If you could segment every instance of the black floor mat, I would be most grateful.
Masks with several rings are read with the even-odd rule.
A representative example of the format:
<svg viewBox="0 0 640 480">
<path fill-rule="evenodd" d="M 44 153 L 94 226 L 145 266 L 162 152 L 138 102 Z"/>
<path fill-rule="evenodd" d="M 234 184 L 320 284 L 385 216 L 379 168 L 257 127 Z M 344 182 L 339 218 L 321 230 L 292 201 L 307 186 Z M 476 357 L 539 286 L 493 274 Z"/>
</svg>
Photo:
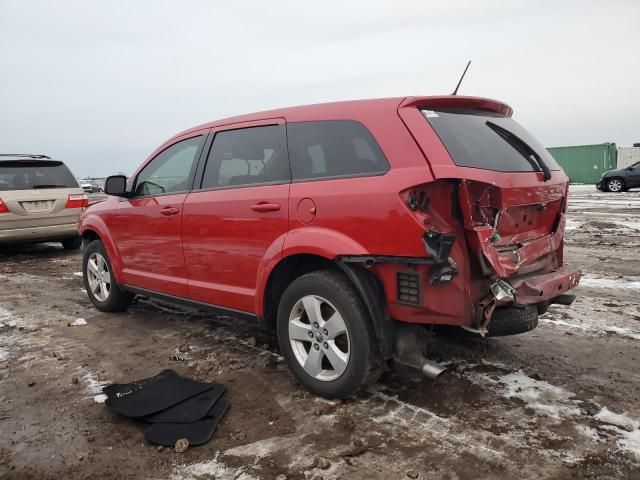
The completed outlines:
<svg viewBox="0 0 640 480">
<path fill-rule="evenodd" d="M 219 398 L 224 394 L 226 387 L 220 384 L 209 384 L 211 388 L 180 403 L 164 410 L 144 418 L 144 421 L 152 423 L 190 423 L 204 418 Z"/>
<path fill-rule="evenodd" d="M 127 416 L 137 418 L 151 415 L 171 407 L 211 388 L 210 384 L 196 381 L 182 376 L 171 370 L 165 370 L 153 377 L 129 384 L 117 384 L 104 387 L 103 391 L 108 397 L 105 403 L 107 407 L 116 412 Z"/>
<path fill-rule="evenodd" d="M 137 381 L 125 384 L 112 384 L 102 388 L 102 392 L 108 396 L 106 397 L 128 395 L 137 391 L 150 383 L 155 382 L 165 377 L 177 373 L 172 370 L 167 369 L 162 371 L 158 374 L 152 377 Z"/>
<path fill-rule="evenodd" d="M 213 434 L 218 423 L 227 410 L 229 403 L 226 397 L 221 397 L 208 412 L 206 417 L 201 420 L 189 423 L 153 423 L 145 430 L 144 437 L 147 441 L 155 444 L 167 446 L 174 446 L 177 440 L 184 438 L 188 439 L 190 445 L 200 445 L 209 441 Z"/>
</svg>

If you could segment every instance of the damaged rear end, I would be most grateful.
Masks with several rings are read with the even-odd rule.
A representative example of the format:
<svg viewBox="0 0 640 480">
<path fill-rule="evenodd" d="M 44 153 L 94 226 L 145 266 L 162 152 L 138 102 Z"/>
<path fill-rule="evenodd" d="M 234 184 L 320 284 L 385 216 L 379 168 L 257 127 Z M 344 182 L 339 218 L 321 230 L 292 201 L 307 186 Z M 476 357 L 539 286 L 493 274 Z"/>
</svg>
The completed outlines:
<svg viewBox="0 0 640 480">
<path fill-rule="evenodd" d="M 484 99 L 464 97 L 407 98 L 399 108 L 400 116 L 422 150 L 435 181 L 402 193 L 416 219 L 425 225 L 424 244 L 434 264 L 428 268 L 429 282 L 434 289 L 441 288 L 440 298 L 457 298 L 465 303 L 464 313 L 458 320 L 459 325 L 482 334 L 491 333 L 491 325 L 504 321 L 506 309 L 520 310 L 536 317 L 552 303 L 570 304 L 575 297 L 566 293 L 579 284 L 581 272 L 563 264 L 563 244 L 568 188 L 568 178 L 554 160 L 532 135 L 511 118 L 511 109 L 503 103 Z M 423 304 L 426 314 L 430 308 L 438 308 L 436 299 L 433 305 Z M 454 325 L 453 321 L 435 321 Z M 515 326 L 511 333 L 520 333 Z"/>
</svg>

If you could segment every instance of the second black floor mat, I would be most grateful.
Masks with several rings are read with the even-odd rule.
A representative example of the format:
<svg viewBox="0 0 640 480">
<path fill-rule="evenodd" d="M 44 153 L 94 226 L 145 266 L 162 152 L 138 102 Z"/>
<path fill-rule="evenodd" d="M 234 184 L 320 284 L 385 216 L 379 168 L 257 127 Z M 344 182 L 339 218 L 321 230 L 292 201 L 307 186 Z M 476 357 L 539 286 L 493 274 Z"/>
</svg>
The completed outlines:
<svg viewBox="0 0 640 480">
<path fill-rule="evenodd" d="M 209 441 L 213 434 L 217 425 L 228 409 L 229 403 L 226 397 L 219 398 L 204 418 L 190 423 L 153 423 L 144 431 L 144 438 L 148 441 L 157 445 L 170 446 L 174 446 L 177 440 L 184 438 L 188 439 L 190 445 L 200 445 Z"/>
<path fill-rule="evenodd" d="M 209 411 L 220 397 L 224 394 L 226 387 L 220 384 L 210 384 L 210 389 L 196 395 L 184 401 L 150 416 L 144 417 L 144 421 L 152 423 L 187 423 L 199 420 L 206 416 Z"/>
</svg>

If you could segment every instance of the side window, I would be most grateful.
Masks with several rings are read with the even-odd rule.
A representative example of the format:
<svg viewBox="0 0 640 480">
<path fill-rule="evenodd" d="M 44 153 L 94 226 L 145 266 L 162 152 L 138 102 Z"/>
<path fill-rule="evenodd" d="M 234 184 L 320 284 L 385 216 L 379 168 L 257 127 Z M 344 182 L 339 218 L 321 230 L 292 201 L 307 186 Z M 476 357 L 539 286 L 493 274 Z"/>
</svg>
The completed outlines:
<svg viewBox="0 0 640 480">
<path fill-rule="evenodd" d="M 202 185 L 202 189 L 211 188 L 281 182 L 290 182 L 290 169 L 286 145 L 284 125 L 272 125 L 223 131 L 216 133 L 206 164 Z"/>
<path fill-rule="evenodd" d="M 291 161 L 292 177 L 296 180 L 348 176 L 358 176 L 382 174 L 389 170 L 389 164 L 377 143 L 369 131 L 359 122 L 347 120 L 331 120 L 307 122 L 291 123 L 287 124 L 287 131 Z"/>
<path fill-rule="evenodd" d="M 178 142 L 169 147 L 156 156 L 139 174 L 136 181 L 135 196 L 143 196 L 182 192 L 190 190 L 191 173 L 195 165 L 196 154 L 203 141 L 204 136 L 198 136 Z"/>
</svg>

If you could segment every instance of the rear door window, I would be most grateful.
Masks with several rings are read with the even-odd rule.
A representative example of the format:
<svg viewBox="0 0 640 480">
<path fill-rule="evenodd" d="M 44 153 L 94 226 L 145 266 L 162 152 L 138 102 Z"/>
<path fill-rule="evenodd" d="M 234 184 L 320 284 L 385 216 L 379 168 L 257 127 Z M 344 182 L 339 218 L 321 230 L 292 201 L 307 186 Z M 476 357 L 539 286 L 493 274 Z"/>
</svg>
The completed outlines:
<svg viewBox="0 0 640 480">
<path fill-rule="evenodd" d="M 216 132 L 207 160 L 202 183 L 202 189 L 267 184 L 286 183 L 290 182 L 291 176 L 285 136 L 285 125 L 269 125 Z"/>
<path fill-rule="evenodd" d="M 460 109 L 443 109 L 439 110 L 422 110 L 423 115 L 439 137 L 456 165 L 505 172 L 520 172 L 541 171 L 540 160 L 551 170 L 561 170 L 560 166 L 548 152 L 532 135 L 513 119 L 500 114 L 482 110 Z"/>
<path fill-rule="evenodd" d="M 65 164 L 59 161 L 25 160 L 18 160 L 16 161 L 4 161 L 0 162 L 0 191 L 37 189 L 54 188 L 79 188 L 78 182 Z"/>
<path fill-rule="evenodd" d="M 287 136 L 291 160 L 292 175 L 294 180 L 303 180 L 341 177 L 378 175 L 386 173 L 389 169 L 389 165 L 382 151 L 369 131 L 359 122 L 348 120 L 328 120 L 324 121 L 296 122 L 287 124 Z"/>
</svg>

